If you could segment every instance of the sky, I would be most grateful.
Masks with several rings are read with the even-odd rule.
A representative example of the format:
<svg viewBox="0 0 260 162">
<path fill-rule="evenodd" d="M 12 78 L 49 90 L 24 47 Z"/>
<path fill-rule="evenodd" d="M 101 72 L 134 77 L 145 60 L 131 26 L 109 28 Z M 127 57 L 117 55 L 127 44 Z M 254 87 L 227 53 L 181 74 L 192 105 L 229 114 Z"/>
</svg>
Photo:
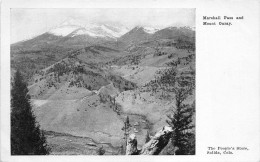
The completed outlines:
<svg viewBox="0 0 260 162">
<path fill-rule="evenodd" d="M 153 9 L 138 8 L 134 9 L 126 8 L 118 8 L 114 9 L 110 8 L 95 9 L 91 8 L 92 9 L 11 9 L 11 43 L 14 43 L 23 40 L 29 39 L 33 37 L 41 34 L 48 31 L 53 28 L 57 27 L 63 22 L 69 19 L 73 19 L 78 20 L 82 22 L 105 23 L 116 23 L 132 28 L 136 26 L 146 26 L 150 27 L 161 28 L 171 26 L 186 26 L 195 27 L 195 9 L 171 9 L 167 8 L 159 9 L 151 8 Z"/>
</svg>

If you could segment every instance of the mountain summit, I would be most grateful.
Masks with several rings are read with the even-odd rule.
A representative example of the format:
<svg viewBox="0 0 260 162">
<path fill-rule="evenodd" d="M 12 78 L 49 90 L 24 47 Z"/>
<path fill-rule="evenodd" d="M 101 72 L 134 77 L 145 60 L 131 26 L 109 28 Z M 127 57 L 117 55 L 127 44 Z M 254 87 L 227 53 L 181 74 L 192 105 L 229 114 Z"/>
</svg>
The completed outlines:
<svg viewBox="0 0 260 162">
<path fill-rule="evenodd" d="M 108 22 L 104 23 L 98 22 L 94 23 L 92 22 L 79 20 L 70 18 L 48 31 L 40 35 L 28 40 L 19 42 L 12 44 L 12 48 L 18 50 L 23 49 L 38 50 L 42 50 L 42 48 L 50 48 L 55 46 L 64 47 L 77 47 L 75 48 L 90 46 L 96 44 L 101 44 L 106 43 L 109 47 L 118 48 L 127 48 L 128 45 L 134 43 L 138 43 L 157 40 L 158 39 L 172 39 L 176 40 L 181 38 L 190 41 L 194 41 L 195 32 L 192 28 L 188 27 L 170 27 L 158 29 L 152 27 L 142 26 L 137 26 L 131 29 L 126 26 L 116 23 Z"/>
<path fill-rule="evenodd" d="M 74 37 L 80 35 L 86 35 L 92 37 L 99 38 L 97 37 L 104 38 L 112 38 L 114 39 L 119 37 L 129 31 L 130 30 L 126 27 L 121 25 L 102 24 L 89 22 L 81 22 L 74 19 L 67 19 L 69 20 L 65 21 L 58 26 L 58 27 L 51 29 L 48 33 L 58 36 L 64 36 L 62 37 L 69 36 Z"/>
</svg>

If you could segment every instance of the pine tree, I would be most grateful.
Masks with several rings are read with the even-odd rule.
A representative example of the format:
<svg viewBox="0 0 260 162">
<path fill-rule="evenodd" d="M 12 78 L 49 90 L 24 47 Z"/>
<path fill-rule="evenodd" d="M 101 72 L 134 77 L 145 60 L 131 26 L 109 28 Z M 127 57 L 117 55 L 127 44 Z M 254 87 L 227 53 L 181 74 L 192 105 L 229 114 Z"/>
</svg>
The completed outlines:
<svg viewBox="0 0 260 162">
<path fill-rule="evenodd" d="M 28 93 L 27 85 L 23 81 L 21 73 L 18 70 L 15 74 L 14 79 L 12 84 L 11 97 L 11 155 L 42 155 L 49 154 L 49 149 L 46 143 L 46 139 L 39 127 L 37 123 L 30 104 L 30 97 Z"/>
<path fill-rule="evenodd" d="M 129 117 L 127 116 L 125 121 L 124 122 L 124 127 L 122 129 L 124 132 L 125 145 L 127 145 L 127 141 L 128 137 L 129 134 L 131 129 L 131 125 L 129 119 Z"/>
<path fill-rule="evenodd" d="M 191 154 L 195 154 L 195 135 L 193 131 L 194 126 L 192 122 L 192 118 L 195 111 L 195 104 L 189 105 L 182 102 L 186 99 L 189 90 L 179 89 L 176 93 L 176 109 L 173 115 L 168 115 L 168 119 L 169 118 L 166 122 L 172 127 L 174 131 L 172 135 L 172 143 L 174 147 L 175 153 L 176 154 L 182 155 Z"/>
<path fill-rule="evenodd" d="M 166 83 L 167 84 L 172 88 L 168 88 L 171 89 L 169 90 L 175 93 L 175 108 L 176 108 L 173 114 L 167 116 L 170 118 L 166 121 L 173 129 L 174 130 L 171 139 L 175 154 L 185 155 L 190 154 L 195 154 L 195 138 L 194 127 L 193 119 L 195 111 L 195 103 L 191 104 L 185 104 L 185 100 L 193 93 L 195 86 L 195 80 L 194 75 L 191 76 L 178 73 L 174 68 L 169 72 L 174 74 L 171 79 L 171 83 L 168 83 L 168 77 Z"/>
</svg>

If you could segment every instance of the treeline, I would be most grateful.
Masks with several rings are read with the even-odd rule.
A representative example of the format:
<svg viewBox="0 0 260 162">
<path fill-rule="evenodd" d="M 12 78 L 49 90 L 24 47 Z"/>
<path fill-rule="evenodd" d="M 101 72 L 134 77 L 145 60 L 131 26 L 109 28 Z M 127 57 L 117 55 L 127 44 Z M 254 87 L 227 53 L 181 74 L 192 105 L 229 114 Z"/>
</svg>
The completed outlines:
<svg viewBox="0 0 260 162">
<path fill-rule="evenodd" d="M 134 65 L 138 65 L 140 63 L 141 59 L 142 59 L 145 57 L 140 54 L 137 55 L 129 55 L 118 58 L 113 59 L 113 60 L 106 63 L 106 65 L 128 65 L 126 64 Z"/>
<path fill-rule="evenodd" d="M 134 83 L 125 79 L 120 76 L 110 75 L 109 74 L 106 78 L 110 80 L 113 84 L 114 87 L 118 88 L 120 92 L 130 90 L 136 89 L 137 87 L 138 86 Z"/>
<path fill-rule="evenodd" d="M 189 41 L 184 39 L 180 39 L 180 38 L 176 40 L 176 44 L 174 46 L 178 49 L 184 49 L 188 50 L 195 51 L 196 47 L 195 44 L 195 40 L 193 41 Z"/>
<path fill-rule="evenodd" d="M 55 62 L 51 60 L 51 58 L 49 62 L 45 61 L 41 58 L 33 59 L 30 57 L 26 56 L 22 56 L 19 60 L 20 61 L 11 60 L 11 68 L 14 69 L 19 69 L 20 71 L 24 77 L 25 81 L 30 83 L 31 82 L 33 81 L 33 77 L 34 75 L 39 73 L 41 70 Z"/>
<path fill-rule="evenodd" d="M 155 79 L 152 80 L 144 86 L 146 88 L 145 91 L 150 91 L 154 93 L 161 91 L 162 93 L 162 97 L 167 97 L 167 94 L 169 94 L 174 91 L 171 89 L 175 86 L 175 82 L 177 81 L 181 84 L 186 84 L 190 83 L 195 84 L 195 70 L 194 65 L 190 64 L 195 61 L 195 54 L 191 54 L 185 57 L 179 58 L 168 63 L 166 64 L 170 67 L 169 68 L 162 70 L 157 71 Z M 180 71 L 178 70 L 181 65 L 188 67 L 185 71 Z"/>
<path fill-rule="evenodd" d="M 153 56 L 153 57 L 166 55 L 169 53 L 163 51 L 162 50 L 161 52 L 162 48 L 160 49 L 158 46 L 155 50 L 155 52 Z"/>
<path fill-rule="evenodd" d="M 188 56 L 180 58 L 177 58 L 177 60 L 174 60 L 168 63 L 166 63 L 167 66 L 174 67 L 178 67 L 176 66 L 183 64 L 181 65 L 186 65 L 190 64 L 190 63 L 195 61 L 195 54 L 189 54 Z"/>
<path fill-rule="evenodd" d="M 32 49 L 31 49 L 24 47 L 15 46 L 11 46 L 11 68 L 14 69 L 19 69 L 22 74 L 24 77 L 25 81 L 29 83 L 30 84 L 33 80 L 33 76 L 39 72 L 43 69 L 55 63 L 63 58 L 67 57 L 71 53 L 74 51 L 77 51 L 77 49 L 60 47 L 60 46 L 49 45 L 45 47 L 39 47 Z"/>
<path fill-rule="evenodd" d="M 119 115 L 120 115 L 121 111 L 121 105 L 117 103 L 116 102 L 115 97 L 110 96 L 112 95 L 101 93 L 98 94 L 101 104 L 102 103 L 109 103 L 109 107 Z"/>
</svg>

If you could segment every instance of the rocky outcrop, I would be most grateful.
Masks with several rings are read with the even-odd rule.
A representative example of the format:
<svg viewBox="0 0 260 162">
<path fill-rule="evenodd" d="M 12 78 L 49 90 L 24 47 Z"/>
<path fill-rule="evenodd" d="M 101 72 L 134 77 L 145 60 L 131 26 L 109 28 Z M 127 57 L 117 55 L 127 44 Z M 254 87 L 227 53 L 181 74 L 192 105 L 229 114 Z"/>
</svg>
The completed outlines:
<svg viewBox="0 0 260 162">
<path fill-rule="evenodd" d="M 170 139 L 171 133 L 172 135 L 173 130 L 172 128 L 168 126 L 164 126 L 161 130 L 156 133 L 155 136 L 151 137 L 150 141 L 143 145 L 142 149 L 140 150 L 137 149 L 137 140 L 135 134 L 131 134 L 128 139 L 126 149 L 126 155 L 158 155 L 168 143 Z"/>
</svg>

